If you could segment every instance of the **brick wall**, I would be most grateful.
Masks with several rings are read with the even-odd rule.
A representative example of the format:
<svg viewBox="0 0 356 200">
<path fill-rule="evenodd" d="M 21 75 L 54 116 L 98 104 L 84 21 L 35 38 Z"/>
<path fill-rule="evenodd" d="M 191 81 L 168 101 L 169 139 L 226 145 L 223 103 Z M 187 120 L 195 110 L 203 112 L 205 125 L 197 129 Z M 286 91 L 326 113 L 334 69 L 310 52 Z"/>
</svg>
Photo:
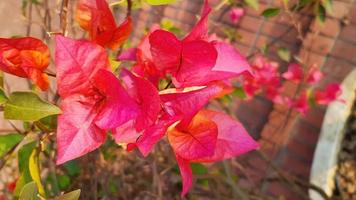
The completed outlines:
<svg viewBox="0 0 356 200">
<path fill-rule="evenodd" d="M 275 5 L 277 1 L 260 0 L 259 11 L 250 8 L 246 9 L 246 14 L 238 24 L 231 24 L 227 15 L 221 15 L 222 11 L 212 13 L 210 25 L 211 29 L 220 36 L 224 38 L 223 28 L 233 29 L 240 38 L 233 44 L 246 56 L 250 55 L 267 43 L 279 38 L 281 39 L 271 47 L 271 58 L 278 60 L 276 50 L 280 47 L 286 47 L 294 54 L 299 56 L 305 60 L 307 65 L 318 64 L 327 75 L 324 81 L 315 87 L 323 86 L 331 82 L 341 82 L 356 65 L 356 4 L 349 0 L 334 0 L 334 16 L 328 16 L 324 25 L 317 23 L 309 13 L 303 13 L 297 16 L 298 20 L 302 21 L 303 27 L 302 31 L 306 39 L 302 42 L 297 39 L 297 31 L 290 25 L 289 18 L 283 15 L 267 20 L 259 16 L 261 11 L 270 6 Z M 236 115 L 254 137 L 259 139 L 263 149 L 275 163 L 283 169 L 308 181 L 314 152 L 319 135 L 320 129 L 325 111 L 325 107 L 312 108 L 305 116 L 300 116 L 286 107 L 279 105 L 274 105 L 264 97 L 257 97 L 247 102 L 233 102 Z M 186 32 L 194 25 L 204 0 L 190 1 L 183 0 L 176 4 L 153 8 L 144 7 L 138 16 L 137 29 L 134 38 L 136 43 L 143 35 L 142 29 L 149 26 L 153 23 L 158 23 L 163 19 L 169 19 L 178 27 Z M 255 168 L 250 173 L 256 182 L 260 182 L 265 191 L 276 196 L 284 195 L 288 200 L 301 199 L 300 195 L 285 185 L 279 182 L 262 182 L 261 177 L 266 177 L 273 175 L 272 171 L 265 162 L 255 154 L 250 154 L 242 159 Z M 297 85 L 290 82 L 285 82 L 286 94 L 292 96 L 297 89 Z M 209 1 L 213 7 L 221 1 L 215 0 Z M 281 70 L 285 70 L 287 64 L 279 60 L 282 65 Z M 307 195 L 307 191 L 302 191 L 303 195 Z M 248 184 L 242 180 L 242 184 Z M 157 9 L 153 13 L 152 9 Z"/>
</svg>

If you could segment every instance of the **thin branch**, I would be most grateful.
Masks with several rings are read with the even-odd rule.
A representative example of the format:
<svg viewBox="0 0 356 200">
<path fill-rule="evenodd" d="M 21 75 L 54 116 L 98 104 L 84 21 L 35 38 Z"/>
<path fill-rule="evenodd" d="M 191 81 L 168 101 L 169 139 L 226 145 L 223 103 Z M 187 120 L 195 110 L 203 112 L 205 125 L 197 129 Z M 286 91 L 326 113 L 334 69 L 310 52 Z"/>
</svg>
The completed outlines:
<svg viewBox="0 0 356 200">
<path fill-rule="evenodd" d="M 30 36 L 31 32 L 32 22 L 32 8 L 33 4 L 32 1 L 29 1 L 29 6 L 28 10 L 29 8 L 28 17 L 28 21 L 26 33 L 26 36 Z"/>
<path fill-rule="evenodd" d="M 55 74 L 51 72 L 45 71 L 44 73 L 48 75 L 48 76 L 55 77 L 56 77 L 56 74 Z"/>
<path fill-rule="evenodd" d="M 132 6 L 132 0 L 127 0 L 127 17 L 130 17 L 131 16 Z"/>
<path fill-rule="evenodd" d="M 63 35 L 66 35 L 67 22 L 67 18 L 68 8 L 69 0 L 63 0 L 62 2 L 60 14 L 60 24 L 61 30 Z"/>
</svg>

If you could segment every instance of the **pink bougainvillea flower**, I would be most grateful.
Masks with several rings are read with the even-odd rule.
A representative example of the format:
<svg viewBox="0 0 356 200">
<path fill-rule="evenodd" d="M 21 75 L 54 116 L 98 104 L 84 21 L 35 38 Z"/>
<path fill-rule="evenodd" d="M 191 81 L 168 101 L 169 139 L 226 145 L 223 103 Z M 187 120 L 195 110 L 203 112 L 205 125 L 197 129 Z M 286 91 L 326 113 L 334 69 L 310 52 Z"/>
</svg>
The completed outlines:
<svg viewBox="0 0 356 200">
<path fill-rule="evenodd" d="M 246 71 L 250 71 L 250 67 L 246 60 L 237 50 L 227 43 L 215 41 L 210 41 L 208 35 L 208 28 L 207 24 L 208 16 L 211 10 L 206 0 L 201 18 L 193 29 L 183 40 L 179 40 L 174 34 L 163 30 L 157 30 L 151 33 L 149 37 L 149 43 L 152 56 L 152 60 L 155 68 L 165 74 L 168 73 L 172 75 L 172 79 L 174 84 L 177 88 L 181 88 L 193 86 L 200 86 L 205 85 L 210 82 L 235 77 Z"/>
<path fill-rule="evenodd" d="M 143 78 L 138 77 L 127 70 L 123 68 L 121 75 L 124 85 L 127 90 L 130 97 L 136 102 L 138 109 L 138 114 L 136 118 L 129 121 L 113 130 L 113 135 L 117 143 L 135 143 L 138 137 L 142 135 L 142 132 L 149 131 L 150 128 L 155 125 L 161 111 L 161 101 L 159 97 L 158 91 L 154 85 L 149 81 Z"/>
<path fill-rule="evenodd" d="M 0 38 L 0 69 L 5 72 L 18 76 L 31 79 L 42 91 L 47 90 L 49 86 L 48 76 L 43 71 L 48 67 L 50 58 L 49 54 L 49 50 L 47 46 L 41 41 L 37 39 L 30 37 L 25 37 L 23 38 L 18 38 L 10 39 Z"/>
<path fill-rule="evenodd" d="M 165 136 L 168 127 L 177 122 L 179 127 L 186 127 L 194 116 L 197 113 L 212 99 L 232 91 L 226 84 L 218 82 L 207 86 L 187 88 L 181 91 L 174 89 L 169 89 L 161 91 L 160 94 L 161 105 L 163 109 L 155 123 L 151 123 L 151 125 L 140 132 L 133 128 L 133 124 L 126 124 L 123 126 L 116 129 L 115 138 L 118 143 L 134 143 L 131 146 L 137 147 L 144 156 L 148 155 L 154 146 L 161 138 Z M 150 103 L 154 105 L 154 102 Z"/>
<path fill-rule="evenodd" d="M 318 69 L 316 65 L 312 66 L 308 73 L 307 78 L 307 80 L 306 80 L 308 84 L 314 84 L 321 80 L 323 77 L 324 76 L 322 72 Z"/>
<path fill-rule="evenodd" d="M 307 112 L 309 108 L 308 97 L 306 92 L 304 92 L 306 91 L 302 92 L 299 96 L 291 105 L 296 111 L 304 115 L 306 115 Z"/>
<path fill-rule="evenodd" d="M 89 33 L 91 39 L 100 45 L 114 50 L 121 46 L 124 42 L 129 36 L 131 32 L 132 28 L 132 22 L 129 16 L 121 25 L 117 26 L 113 15 L 110 9 L 106 0 L 78 0 L 76 14 L 76 19 L 80 26 Z"/>
<path fill-rule="evenodd" d="M 239 7 L 234 7 L 236 8 L 232 8 L 229 13 L 230 20 L 234 23 L 238 23 L 239 22 L 241 17 L 243 17 L 245 13 L 243 8 Z"/>
<path fill-rule="evenodd" d="M 57 69 L 57 78 L 58 92 L 62 100 L 61 103 L 62 114 L 58 117 L 57 138 L 58 151 L 57 158 L 57 165 L 76 158 L 96 149 L 105 141 L 106 135 L 106 130 L 115 128 L 137 117 L 139 108 L 122 86 L 117 78 L 109 70 L 108 58 L 104 49 L 96 44 L 82 40 L 74 40 L 59 35 L 55 36 L 56 44 L 55 62 Z"/>
<path fill-rule="evenodd" d="M 190 167 L 190 163 L 198 162 L 201 163 L 215 162 L 237 156 L 258 148 L 258 144 L 252 139 L 242 125 L 237 121 L 225 114 L 210 110 L 202 110 L 194 117 L 189 125 L 184 129 L 176 127 L 168 129 L 168 139 L 175 153 L 182 177 L 183 181 L 182 197 L 186 195 L 192 185 L 193 178 L 192 177 L 192 172 Z"/>
<path fill-rule="evenodd" d="M 326 105 L 332 102 L 333 101 L 338 100 L 338 98 L 341 94 L 342 92 L 341 85 L 337 83 L 332 83 L 328 85 L 327 85 L 324 91 L 319 90 L 315 92 L 315 102 L 318 104 L 322 105 Z M 344 100 L 339 100 L 342 101 Z"/>
<path fill-rule="evenodd" d="M 278 68 L 279 68 L 278 63 L 273 62 L 262 56 L 257 56 L 253 61 L 251 65 L 253 70 L 254 76 L 252 76 L 249 74 L 245 74 L 243 82 L 243 86 L 244 90 L 249 97 L 251 97 L 259 93 L 264 92 L 266 93 L 266 97 L 273 101 L 274 101 L 276 97 L 280 94 L 280 90 L 281 84 Z"/>
<path fill-rule="evenodd" d="M 158 86 L 159 80 L 165 76 L 164 72 L 158 70 L 154 64 L 150 48 L 149 37 L 150 33 L 160 28 L 157 24 L 156 24 L 151 27 L 150 32 L 149 34 L 144 37 L 139 45 L 138 45 L 136 53 L 137 62 L 135 66 L 133 68 L 133 72 L 134 72 L 140 76 L 146 78 L 150 81 L 156 86 Z"/>
<path fill-rule="evenodd" d="M 137 53 L 137 48 L 129 48 L 127 49 L 126 49 L 116 58 L 120 61 L 136 61 L 137 59 L 136 55 Z"/>
<path fill-rule="evenodd" d="M 288 67 L 288 71 L 282 74 L 282 77 L 288 80 L 298 83 L 303 80 L 304 73 L 303 69 L 299 64 L 295 63 L 290 63 Z"/>
</svg>

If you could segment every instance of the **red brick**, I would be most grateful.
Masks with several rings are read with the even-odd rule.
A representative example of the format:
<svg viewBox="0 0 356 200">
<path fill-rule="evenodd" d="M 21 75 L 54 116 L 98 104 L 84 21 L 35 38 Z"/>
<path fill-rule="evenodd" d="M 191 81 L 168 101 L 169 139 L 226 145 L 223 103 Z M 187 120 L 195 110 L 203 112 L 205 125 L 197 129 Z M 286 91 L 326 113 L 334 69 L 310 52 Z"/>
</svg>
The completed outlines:
<svg viewBox="0 0 356 200">
<path fill-rule="evenodd" d="M 267 35 L 271 36 L 276 37 L 287 31 L 287 30 L 289 27 L 289 26 L 271 22 L 269 21 L 265 21 L 263 25 L 262 31 Z"/>
<path fill-rule="evenodd" d="M 353 4 L 351 8 L 350 13 L 349 19 L 350 19 L 352 24 L 356 24 L 356 4 Z"/>
<path fill-rule="evenodd" d="M 334 57 L 329 57 L 326 62 L 323 68 L 322 69 L 326 76 L 330 76 L 334 77 L 338 80 L 341 81 L 354 69 L 354 65 L 351 64 L 341 59 L 333 58 Z"/>
<path fill-rule="evenodd" d="M 339 1 L 333 1 L 333 12 L 332 16 L 338 19 L 340 19 L 349 15 L 350 9 L 350 5 L 351 7 L 350 3 L 347 3 Z"/>
<path fill-rule="evenodd" d="M 310 164 L 312 164 L 305 161 L 302 161 L 296 158 L 295 156 L 286 154 L 283 160 L 283 164 L 282 169 L 284 169 L 286 171 L 306 180 L 309 178 L 310 172 Z"/>
<path fill-rule="evenodd" d="M 304 145 L 306 144 L 295 139 L 292 139 L 288 142 L 287 147 L 288 153 L 289 153 L 288 156 L 291 156 L 289 152 L 292 152 L 290 153 L 294 154 L 301 159 L 309 162 L 310 163 L 312 162 L 315 148 L 313 145 L 313 147 L 306 145 Z"/>
<path fill-rule="evenodd" d="M 325 108 L 321 108 L 317 107 L 319 108 L 310 108 L 307 113 L 306 116 L 301 116 L 304 120 L 309 122 L 312 125 L 316 127 L 321 127 L 321 125 L 322 125 L 325 112 Z"/>
<path fill-rule="evenodd" d="M 312 25 L 311 26 L 311 30 L 312 28 L 313 32 L 320 31 L 320 33 L 321 33 L 332 38 L 333 38 L 337 37 L 340 32 L 341 28 L 340 20 L 328 17 L 324 23 L 319 23 L 318 21 L 314 21 Z"/>
<path fill-rule="evenodd" d="M 306 65 L 311 65 L 315 64 L 319 66 L 322 66 L 325 60 L 325 55 L 322 55 L 318 53 L 316 53 L 306 49 L 303 47 L 300 52 L 300 58 L 304 61 Z"/>
<path fill-rule="evenodd" d="M 316 144 L 317 142 L 319 137 L 320 127 L 315 127 L 306 121 L 302 119 L 300 119 L 296 125 L 294 131 L 295 132 L 293 136 L 293 138 L 295 138 L 301 142 L 302 142 L 311 146 L 317 145 Z"/>
<path fill-rule="evenodd" d="M 248 30 L 239 29 L 237 33 L 239 34 L 237 35 L 242 37 L 238 41 L 245 45 L 250 46 L 255 39 L 256 38 L 256 34 L 254 32 L 246 31 Z"/>
<path fill-rule="evenodd" d="M 322 55 L 325 55 L 330 52 L 334 44 L 334 39 L 324 36 L 320 35 L 314 36 L 314 34 L 308 34 L 304 42 L 304 48 L 312 50 L 312 51 Z"/>
<path fill-rule="evenodd" d="M 257 32 L 262 24 L 263 19 L 249 16 L 244 16 L 239 23 L 239 27 L 243 29 L 247 29 L 248 30 Z"/>
<path fill-rule="evenodd" d="M 348 25 L 343 27 L 341 32 L 340 37 L 341 38 L 344 40 L 349 41 L 352 43 L 356 43 L 356 25 L 352 24 Z M 355 11 L 356 13 L 356 10 Z"/>
<path fill-rule="evenodd" d="M 249 47 L 240 43 L 241 44 L 237 43 L 236 42 L 235 47 L 239 50 L 240 54 L 241 52 L 243 56 L 247 56 L 249 49 Z"/>
</svg>

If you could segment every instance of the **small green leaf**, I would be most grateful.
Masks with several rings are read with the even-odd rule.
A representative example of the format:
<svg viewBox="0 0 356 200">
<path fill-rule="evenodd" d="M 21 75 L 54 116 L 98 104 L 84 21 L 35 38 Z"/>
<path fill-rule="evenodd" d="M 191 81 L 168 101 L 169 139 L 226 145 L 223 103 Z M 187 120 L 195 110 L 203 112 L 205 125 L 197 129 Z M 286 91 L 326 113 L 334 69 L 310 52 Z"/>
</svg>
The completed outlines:
<svg viewBox="0 0 356 200">
<path fill-rule="evenodd" d="M 328 14 L 332 14 L 333 12 L 332 1 L 330 0 L 321 0 L 321 3 L 322 5 L 325 9 Z"/>
<path fill-rule="evenodd" d="M 244 0 L 245 3 L 249 6 L 256 10 L 258 10 L 259 6 L 259 4 L 258 0 Z"/>
<path fill-rule="evenodd" d="M 173 3 L 177 0 L 147 0 L 147 3 L 151 5 L 164 5 L 172 3 Z"/>
<path fill-rule="evenodd" d="M 0 135 L 0 157 L 4 156 L 4 155 L 19 143 L 21 142 L 24 137 L 23 135 L 19 134 L 9 134 L 5 135 Z"/>
<path fill-rule="evenodd" d="M 44 188 L 42 184 L 40 175 L 39 160 L 39 152 L 36 150 L 38 149 L 34 149 L 31 154 L 30 158 L 29 159 L 29 166 L 30 174 L 32 178 L 36 184 L 40 195 L 43 197 L 45 197 L 46 196 Z"/>
<path fill-rule="evenodd" d="M 33 200 L 38 199 L 37 194 L 37 190 L 36 183 L 34 182 L 30 182 L 23 186 L 23 187 L 20 193 L 19 200 Z"/>
<path fill-rule="evenodd" d="M 267 8 L 269 9 L 265 9 L 262 13 L 262 17 L 263 16 L 267 18 L 277 16 L 280 12 L 280 8 Z"/>
<path fill-rule="evenodd" d="M 48 116 L 44 118 L 40 119 L 41 124 L 47 128 L 47 129 L 54 130 L 57 128 L 57 115 L 50 115 L 52 116 Z"/>
<path fill-rule="evenodd" d="M 55 198 L 54 200 L 77 200 L 79 199 L 81 190 L 79 189 L 78 189 L 60 196 Z"/>
<path fill-rule="evenodd" d="M 63 167 L 67 170 L 65 171 L 69 174 L 67 175 L 74 176 L 78 176 L 80 173 L 80 168 L 79 164 L 77 160 L 72 160 L 68 162 L 67 161 L 64 165 L 63 163 Z"/>
<path fill-rule="evenodd" d="M 247 96 L 245 92 L 242 87 L 236 87 L 232 94 L 234 97 L 237 97 L 241 99 L 245 99 Z"/>
<path fill-rule="evenodd" d="M 279 48 L 277 52 L 278 56 L 284 61 L 289 62 L 291 58 L 291 55 L 289 50 L 285 48 Z"/>
<path fill-rule="evenodd" d="M 18 163 L 20 175 L 19 179 L 17 180 L 15 189 L 13 194 L 14 194 L 15 197 L 18 197 L 24 185 L 32 181 L 31 175 L 29 169 L 29 159 L 34 148 L 35 148 L 36 144 L 36 142 L 31 142 L 21 147 L 19 151 L 18 152 Z"/>
<path fill-rule="evenodd" d="M 10 95 L 8 102 L 5 105 L 4 111 L 4 115 L 6 119 L 10 119 L 28 121 L 36 121 L 47 116 L 59 114 L 62 111 L 56 106 L 43 101 L 35 93 L 29 92 L 15 92 Z"/>
<path fill-rule="evenodd" d="M 324 23 L 326 19 L 326 10 L 322 5 L 318 5 L 315 14 L 317 17 L 318 22 L 320 23 Z"/>
<path fill-rule="evenodd" d="M 269 46 L 266 44 L 265 44 L 261 46 L 260 49 L 262 53 L 266 55 L 267 54 L 269 50 Z"/>
<path fill-rule="evenodd" d="M 61 190 L 65 190 L 70 186 L 71 182 L 70 177 L 66 175 L 61 175 L 57 177 L 58 180 L 58 184 Z"/>
<path fill-rule="evenodd" d="M 208 173 L 208 169 L 203 165 L 199 163 L 192 163 L 191 166 L 193 173 L 194 174 L 199 175 L 206 174 Z"/>
<path fill-rule="evenodd" d="M 0 105 L 2 105 L 7 102 L 8 99 L 5 93 L 1 87 L 0 88 Z"/>
</svg>

